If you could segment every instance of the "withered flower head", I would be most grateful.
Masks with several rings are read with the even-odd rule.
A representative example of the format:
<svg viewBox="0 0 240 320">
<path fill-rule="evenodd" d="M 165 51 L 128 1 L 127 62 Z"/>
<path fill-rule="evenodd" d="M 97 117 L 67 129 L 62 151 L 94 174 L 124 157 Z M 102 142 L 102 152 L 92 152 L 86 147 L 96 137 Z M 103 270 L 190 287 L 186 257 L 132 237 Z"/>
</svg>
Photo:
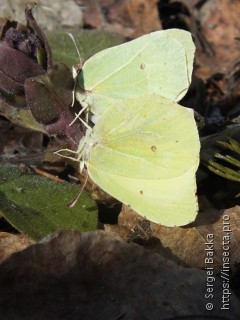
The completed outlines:
<svg viewBox="0 0 240 320">
<path fill-rule="evenodd" d="M 25 26 L 15 21 L 6 20 L 3 26 L 0 30 L 0 97 L 12 105 L 18 107 L 28 107 L 36 121 L 42 124 L 45 130 L 49 135 L 53 135 L 64 140 L 69 143 L 75 148 L 78 144 L 79 140 L 84 131 L 84 129 L 80 121 L 75 121 L 71 127 L 69 125 L 75 117 L 75 112 L 79 112 L 80 106 L 77 100 L 72 108 L 72 94 L 74 87 L 74 81 L 71 70 L 65 65 L 61 63 L 52 65 L 51 50 L 47 40 L 41 29 L 36 22 L 32 14 L 32 10 L 35 3 L 27 6 L 25 13 L 27 24 Z"/>
<path fill-rule="evenodd" d="M 15 106 L 26 107 L 26 101 L 24 93 L 24 83 L 27 78 L 34 77 L 44 74 L 52 65 L 51 52 L 46 37 L 37 24 L 32 14 L 33 3 L 26 8 L 25 13 L 27 24 L 25 26 L 15 21 L 11 21 L 6 18 L 0 29 L 0 97 Z"/>
</svg>

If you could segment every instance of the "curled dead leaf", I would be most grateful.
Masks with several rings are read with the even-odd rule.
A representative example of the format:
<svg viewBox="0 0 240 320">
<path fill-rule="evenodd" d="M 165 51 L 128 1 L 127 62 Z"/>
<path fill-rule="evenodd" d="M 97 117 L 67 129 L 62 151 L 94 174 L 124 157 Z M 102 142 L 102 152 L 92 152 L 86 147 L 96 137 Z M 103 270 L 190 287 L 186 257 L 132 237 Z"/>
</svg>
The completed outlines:
<svg viewBox="0 0 240 320">
<path fill-rule="evenodd" d="M 12 256 L 0 265 L 0 312 L 4 319 L 9 319 L 13 313 L 15 319 L 57 319 L 62 318 L 74 320 L 81 319 L 89 320 L 124 319 L 128 320 L 147 319 L 155 320 L 185 318 L 204 318 L 209 315 L 205 300 L 207 275 L 205 271 L 182 267 L 158 254 L 145 249 L 135 244 L 128 244 L 120 242 L 101 231 L 81 234 L 73 231 L 62 231 Z M 211 318 L 237 319 L 240 312 L 240 304 L 234 294 L 229 290 L 231 297 L 231 308 L 227 310 L 221 310 L 222 282 L 215 276 L 214 287 L 214 297 L 211 301 L 215 307 L 211 312 Z"/>
</svg>

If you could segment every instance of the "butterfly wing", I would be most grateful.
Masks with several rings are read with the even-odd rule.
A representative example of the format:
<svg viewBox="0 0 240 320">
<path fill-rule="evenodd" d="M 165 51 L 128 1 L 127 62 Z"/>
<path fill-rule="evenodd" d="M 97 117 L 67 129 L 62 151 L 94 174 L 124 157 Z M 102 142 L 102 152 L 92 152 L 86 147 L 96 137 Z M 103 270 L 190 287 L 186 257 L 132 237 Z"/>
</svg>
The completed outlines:
<svg viewBox="0 0 240 320">
<path fill-rule="evenodd" d="M 166 226 L 178 226 L 185 225 L 195 220 L 198 210 L 198 206 L 196 196 L 195 171 L 194 167 L 189 168 L 187 172 L 181 176 L 170 179 L 165 179 L 153 180 L 130 178 L 128 177 L 110 173 L 91 166 L 89 169 L 90 175 L 94 182 L 104 190 L 123 203 L 131 206 L 138 213 L 153 222 L 162 224 Z"/>
<path fill-rule="evenodd" d="M 140 214 L 153 221 L 170 226 L 186 224 L 194 220 L 197 210 L 195 173 L 198 165 L 200 144 L 192 110 L 183 107 L 169 100 L 159 96 L 144 95 L 124 101 L 117 106 L 112 106 L 101 117 L 93 130 L 94 145 L 90 152 L 90 156 L 87 164 L 89 174 L 93 181 L 105 191 L 124 203 L 129 205 Z"/>
<path fill-rule="evenodd" d="M 189 86 L 192 72 L 193 59 L 195 48 L 190 33 L 186 31 L 177 29 L 166 30 L 154 32 L 129 42 L 101 51 L 86 61 L 78 77 L 78 85 L 76 91 L 76 96 L 82 105 L 86 104 L 90 105 L 92 112 L 100 115 L 106 110 L 107 106 L 113 102 L 143 94 L 155 93 L 173 101 L 179 101 L 185 94 Z"/>
</svg>

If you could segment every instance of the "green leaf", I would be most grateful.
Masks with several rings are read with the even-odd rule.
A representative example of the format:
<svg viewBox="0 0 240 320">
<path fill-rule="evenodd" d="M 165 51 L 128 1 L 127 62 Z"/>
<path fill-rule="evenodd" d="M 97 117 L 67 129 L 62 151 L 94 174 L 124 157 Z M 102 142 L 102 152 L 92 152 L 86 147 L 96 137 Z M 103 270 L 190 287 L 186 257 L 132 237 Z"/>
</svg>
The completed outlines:
<svg viewBox="0 0 240 320">
<path fill-rule="evenodd" d="M 239 142 L 235 140 L 230 137 L 228 137 L 228 142 L 220 141 L 218 141 L 219 144 L 239 154 L 240 154 L 240 144 Z"/>
<path fill-rule="evenodd" d="M 79 51 L 80 51 L 81 59 L 85 60 L 94 54 L 106 48 L 120 44 L 125 40 L 122 36 L 112 33 L 94 30 L 75 30 L 71 32 L 73 36 Z M 68 34 L 63 30 L 59 30 L 61 31 L 45 32 L 52 50 L 52 54 L 54 63 L 58 61 L 65 63 L 69 68 L 79 63 L 79 57 L 75 46 L 72 40 Z"/>
<path fill-rule="evenodd" d="M 67 209 L 67 204 L 74 198 L 79 191 L 80 186 L 71 184 L 66 182 L 62 183 L 57 183 L 48 179 L 34 174 L 24 173 L 13 167 L 0 165 L 0 212 L 15 228 L 31 237 L 35 240 L 39 240 L 43 237 L 60 229 L 73 229 L 81 232 L 95 230 L 97 225 L 97 209 L 96 205 L 87 192 L 83 191 L 79 200 L 75 206 L 71 209 Z"/>
<path fill-rule="evenodd" d="M 222 177 L 230 180 L 240 182 L 240 171 L 238 170 L 234 170 L 219 163 L 211 159 L 210 158 L 207 162 L 206 166 L 207 166 L 209 170 Z M 236 140 L 228 136 L 227 141 L 217 141 L 218 144 L 238 154 L 240 154 L 240 143 Z M 232 156 L 227 154 L 223 155 L 217 152 L 218 153 L 214 153 L 214 157 L 218 159 L 220 159 L 230 164 L 239 168 L 240 166 L 240 160 Z"/>
<path fill-rule="evenodd" d="M 29 109 L 17 108 L 10 105 L 4 101 L 0 99 L 0 115 L 4 116 L 6 118 L 13 123 L 33 130 L 41 132 L 45 132 L 41 124 L 37 122 L 36 121 L 33 117 L 31 112 Z"/>
<path fill-rule="evenodd" d="M 240 168 L 240 161 L 233 157 L 229 155 L 224 156 L 224 155 L 217 153 L 213 156 L 215 156 L 215 158 L 219 159 L 224 160 L 229 163 Z"/>
<path fill-rule="evenodd" d="M 240 182 L 240 172 L 238 171 L 233 170 L 218 163 L 213 161 L 214 160 L 209 160 L 207 166 L 208 169 L 218 175 L 224 178 L 234 181 Z"/>
</svg>

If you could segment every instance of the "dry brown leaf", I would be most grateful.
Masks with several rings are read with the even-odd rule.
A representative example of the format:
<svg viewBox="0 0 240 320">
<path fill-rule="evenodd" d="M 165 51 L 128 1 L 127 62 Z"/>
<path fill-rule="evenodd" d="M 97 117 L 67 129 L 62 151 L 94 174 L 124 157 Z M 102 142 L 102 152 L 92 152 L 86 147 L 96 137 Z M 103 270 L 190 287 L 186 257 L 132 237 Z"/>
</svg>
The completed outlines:
<svg viewBox="0 0 240 320">
<path fill-rule="evenodd" d="M 193 34 L 197 44 L 196 61 L 200 68 L 197 70 L 196 75 L 207 79 L 216 73 L 223 73 L 225 74 L 231 71 L 236 62 L 240 61 L 240 41 L 235 39 L 240 37 L 240 22 L 239 18 L 240 12 L 240 2 L 235 0 L 211 0 L 205 1 L 177 0 L 172 0 L 171 3 L 180 2 L 188 11 L 191 18 L 188 27 Z"/>
<path fill-rule="evenodd" d="M 0 232 L 0 263 L 5 259 L 11 255 L 11 254 L 24 249 L 30 245 L 34 243 L 34 241 L 29 238 L 25 235 L 19 234 L 12 234 L 5 232 Z"/>
<path fill-rule="evenodd" d="M 169 259 L 186 266 L 203 269 L 207 266 L 205 259 L 209 257 L 208 252 L 214 256 L 214 266 L 215 270 L 220 270 L 223 264 L 223 245 L 224 235 L 227 243 L 231 266 L 237 263 L 240 258 L 240 231 L 240 206 L 235 207 L 221 212 L 213 208 L 208 208 L 200 212 L 195 223 L 185 227 L 175 227 L 173 228 L 151 223 L 147 230 L 143 230 L 141 223 L 144 219 L 133 211 L 125 205 L 118 219 L 118 225 L 106 225 L 105 230 L 113 234 L 120 239 L 124 241 L 134 241 L 139 242 L 143 241 L 145 245 Z M 222 229 L 225 221 L 225 233 Z M 228 216 L 229 220 L 225 220 Z M 231 231 L 227 231 L 228 227 Z"/>
<path fill-rule="evenodd" d="M 84 16 L 85 25 L 92 28 L 104 29 L 122 34 L 127 37 L 134 38 L 153 31 L 160 30 L 161 28 L 158 11 L 157 0 L 122 0 L 118 1 L 110 0 L 77 0 L 75 1 L 85 7 Z"/>
<path fill-rule="evenodd" d="M 232 69 L 233 65 L 240 59 L 240 42 L 235 39 L 239 37 L 240 23 L 239 17 L 240 13 L 240 2 L 233 0 L 213 0 L 211 1 L 206 1 L 199 11 L 199 19 L 201 27 L 201 31 L 207 41 L 210 43 L 215 54 L 213 57 L 209 57 L 205 54 L 199 52 L 198 57 L 199 61 L 204 65 L 209 65 L 212 69 L 213 73 L 225 73 Z"/>
<path fill-rule="evenodd" d="M 14 126 L 8 121 L 4 119 L 0 119 L 1 140 L 0 141 L 0 158 L 2 162 L 7 162 L 16 161 L 19 154 L 23 157 L 23 156 L 31 158 L 33 156 L 39 154 L 39 150 L 42 146 L 43 135 L 39 132 L 33 132 L 32 130 L 18 126 Z"/>
<path fill-rule="evenodd" d="M 205 296 L 207 292 L 207 275 L 205 271 L 188 268 L 184 268 L 161 256 L 135 244 L 128 244 L 120 242 L 102 231 L 80 234 L 73 231 L 63 231 L 43 241 L 11 256 L 0 265 L 0 309 L 1 319 L 32 319 L 36 320 L 45 319 L 67 319 L 76 320 L 80 319 L 91 320 L 122 319 L 126 320 L 149 319 L 153 320 L 186 318 L 191 319 L 204 319 L 209 316 L 209 311 L 205 309 L 208 302 Z M 228 288 L 228 292 L 231 297 L 231 305 L 229 310 L 221 310 L 223 286 L 221 281 L 214 275 L 214 298 L 210 300 L 214 307 L 211 311 L 211 319 L 236 319 L 240 312 L 240 305 L 238 300 Z"/>
</svg>

